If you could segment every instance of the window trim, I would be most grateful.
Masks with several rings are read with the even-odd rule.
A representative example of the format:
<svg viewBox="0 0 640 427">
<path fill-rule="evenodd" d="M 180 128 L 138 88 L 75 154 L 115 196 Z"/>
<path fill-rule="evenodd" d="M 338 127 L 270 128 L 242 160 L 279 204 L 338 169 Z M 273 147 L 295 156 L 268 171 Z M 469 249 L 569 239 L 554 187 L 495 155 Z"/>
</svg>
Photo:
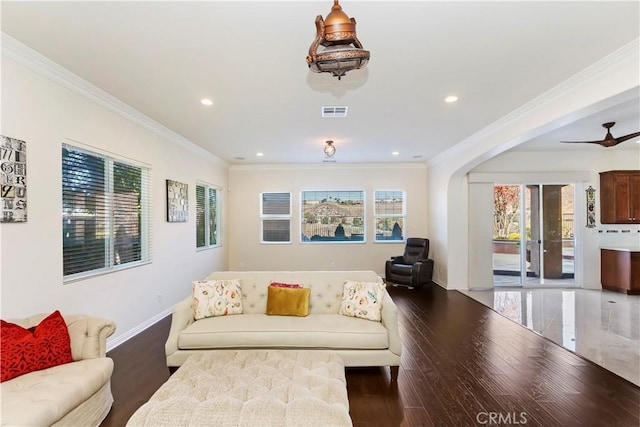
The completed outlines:
<svg viewBox="0 0 640 427">
<path fill-rule="evenodd" d="M 209 184 L 203 181 L 196 181 L 195 187 L 196 195 L 194 198 L 196 202 L 196 215 L 197 213 L 197 186 L 205 187 L 205 246 L 197 246 L 197 217 L 196 220 L 196 251 L 202 251 L 223 246 L 222 245 L 222 236 L 221 217 L 220 204 L 222 192 L 222 187 L 215 185 Z M 207 219 L 209 216 L 209 205 L 208 191 L 206 191 L 212 189 L 216 191 L 216 213 L 215 218 L 217 239 L 215 244 L 206 244 L 209 240 L 210 232 Z"/>
<path fill-rule="evenodd" d="M 109 237 L 105 243 L 108 248 L 105 252 L 105 266 L 101 268 L 65 275 L 64 270 L 64 259 L 63 264 L 62 281 L 63 285 L 132 268 L 138 267 L 152 263 L 152 236 L 151 229 L 152 225 L 151 208 L 152 180 L 152 172 L 151 165 L 86 144 L 73 140 L 65 138 L 61 145 L 60 158 L 61 176 L 61 191 L 62 193 L 62 181 L 64 177 L 62 169 L 62 150 L 66 149 L 101 158 L 105 160 L 109 167 L 105 168 L 106 185 L 105 192 L 110 197 L 104 202 L 108 205 L 105 228 Z M 115 264 L 115 254 L 114 249 L 115 239 L 112 235 L 113 225 L 113 191 L 114 187 L 113 178 L 114 163 L 120 163 L 132 167 L 139 168 L 141 173 L 141 182 L 145 188 L 141 195 L 140 218 L 140 260 L 121 264 Z M 61 251 L 64 255 L 64 241 Z M 61 194 L 61 202 L 63 195 Z"/>
<path fill-rule="evenodd" d="M 259 240 L 260 244 L 271 245 L 285 245 L 292 244 L 292 232 L 293 216 L 292 212 L 293 196 L 291 191 L 265 191 L 259 193 L 259 205 L 260 231 Z M 264 221 L 266 220 L 289 220 L 289 241 L 264 241 Z M 289 214 L 265 214 L 263 204 L 264 194 L 289 194 Z"/>
<path fill-rule="evenodd" d="M 363 189 L 333 189 L 329 190 L 323 189 L 307 189 L 300 191 L 300 215 L 298 224 L 301 227 L 300 232 L 300 238 L 299 243 L 302 244 L 322 245 L 333 244 L 344 244 L 348 245 L 357 244 L 367 244 L 367 192 Z M 332 193 L 355 192 L 362 193 L 362 206 L 363 212 L 362 219 L 363 239 L 354 241 L 332 240 L 321 241 L 303 240 L 302 223 L 304 216 L 304 205 L 303 194 L 310 192 L 323 192 Z"/>
<path fill-rule="evenodd" d="M 373 241 L 375 243 L 406 243 L 407 238 L 405 233 L 407 220 L 406 191 L 398 189 L 373 189 L 373 232 L 374 236 Z M 376 196 L 378 192 L 398 192 L 402 193 L 402 214 L 378 214 L 376 211 Z M 377 235 L 377 228 L 376 223 L 378 218 L 402 218 L 403 225 L 402 236 L 402 240 L 391 240 L 387 239 L 383 240 L 378 240 Z"/>
</svg>

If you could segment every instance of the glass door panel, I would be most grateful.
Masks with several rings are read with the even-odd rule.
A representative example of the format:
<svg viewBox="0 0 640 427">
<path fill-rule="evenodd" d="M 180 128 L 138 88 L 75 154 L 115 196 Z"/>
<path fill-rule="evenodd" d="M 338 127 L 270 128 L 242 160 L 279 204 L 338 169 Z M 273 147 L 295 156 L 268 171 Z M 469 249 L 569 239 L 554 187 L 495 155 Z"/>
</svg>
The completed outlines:
<svg viewBox="0 0 640 427">
<path fill-rule="evenodd" d="M 539 278 L 542 277 L 543 262 L 542 255 L 542 234 L 541 213 L 542 215 L 540 192 L 541 185 L 525 185 L 525 192 L 526 195 L 525 200 L 525 225 L 527 232 L 526 255 L 526 278 L 525 282 L 530 284 L 535 283 L 539 283 Z"/>
<path fill-rule="evenodd" d="M 574 285 L 575 261 L 575 240 L 573 223 L 574 213 L 574 197 L 575 189 L 573 184 L 546 185 L 538 184 L 525 185 L 494 185 L 493 263 L 494 286 Z"/>
<path fill-rule="evenodd" d="M 495 286 L 521 286 L 521 264 L 521 185 L 494 185 L 494 213 L 493 236 L 493 274 Z"/>
<path fill-rule="evenodd" d="M 531 286 L 543 284 L 550 285 L 574 285 L 574 234 L 573 230 L 574 206 L 574 185 L 570 184 L 552 185 L 526 185 L 525 226 L 528 234 L 526 259 L 527 263 L 527 272 L 524 283 Z"/>
</svg>

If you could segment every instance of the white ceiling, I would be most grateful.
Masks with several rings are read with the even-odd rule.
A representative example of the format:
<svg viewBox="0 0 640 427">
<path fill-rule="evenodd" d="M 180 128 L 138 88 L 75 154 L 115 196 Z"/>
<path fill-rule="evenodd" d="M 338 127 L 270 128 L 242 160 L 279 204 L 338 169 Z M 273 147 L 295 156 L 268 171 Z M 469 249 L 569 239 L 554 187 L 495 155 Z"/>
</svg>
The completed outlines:
<svg viewBox="0 0 640 427">
<path fill-rule="evenodd" d="M 322 163 L 324 140 L 333 139 L 337 150 L 334 160 L 341 163 L 425 162 L 614 51 L 640 37 L 640 2 L 520 2 L 342 1 L 343 10 L 357 21 L 357 36 L 372 56 L 368 68 L 347 74 L 341 81 L 327 74 L 310 73 L 304 60 L 315 35 L 314 18 L 329 13 L 332 1 L 79 2 L 2 2 L 2 31 L 231 164 Z M 560 139 L 598 139 L 606 134 L 600 123 L 615 121 L 614 136 L 640 131 L 640 116 L 636 100 L 553 131 L 517 149 L 578 149 L 574 144 L 557 144 Z M 348 118 L 320 118 L 321 106 L 349 106 Z M 456 104 L 444 104 L 443 99 L 453 93 L 460 98 Z M 612 149 L 636 149 L 638 144 L 628 141 Z M 207 97 L 215 101 L 212 107 L 201 106 L 199 99 Z M 604 149 L 580 144 L 580 149 Z"/>
</svg>

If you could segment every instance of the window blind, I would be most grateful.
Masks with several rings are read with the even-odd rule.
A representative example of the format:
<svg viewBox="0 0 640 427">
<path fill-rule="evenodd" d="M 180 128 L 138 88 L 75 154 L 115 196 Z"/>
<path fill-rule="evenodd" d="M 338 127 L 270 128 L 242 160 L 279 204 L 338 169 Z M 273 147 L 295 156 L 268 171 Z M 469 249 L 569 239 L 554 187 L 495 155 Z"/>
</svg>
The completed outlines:
<svg viewBox="0 0 640 427">
<path fill-rule="evenodd" d="M 151 237 L 149 215 L 149 195 L 150 169 L 131 164 L 124 161 L 69 145 L 63 143 L 62 152 L 62 171 L 63 275 L 67 278 L 90 275 L 104 272 L 125 266 L 130 266 L 149 261 L 151 257 Z"/>
<path fill-rule="evenodd" d="M 378 190 L 374 192 L 375 235 L 375 241 L 403 241 L 404 237 L 405 219 L 406 215 L 405 210 L 405 195 L 404 191 L 398 190 Z"/>
<path fill-rule="evenodd" d="M 219 218 L 218 213 L 218 189 L 204 184 L 196 184 L 196 247 L 201 248 L 211 246 L 215 246 L 219 244 L 218 227 Z"/>
<path fill-rule="evenodd" d="M 262 228 L 261 243 L 289 243 L 291 240 L 291 193 L 285 192 L 266 192 L 261 194 L 261 206 L 260 215 L 262 219 Z"/>
</svg>

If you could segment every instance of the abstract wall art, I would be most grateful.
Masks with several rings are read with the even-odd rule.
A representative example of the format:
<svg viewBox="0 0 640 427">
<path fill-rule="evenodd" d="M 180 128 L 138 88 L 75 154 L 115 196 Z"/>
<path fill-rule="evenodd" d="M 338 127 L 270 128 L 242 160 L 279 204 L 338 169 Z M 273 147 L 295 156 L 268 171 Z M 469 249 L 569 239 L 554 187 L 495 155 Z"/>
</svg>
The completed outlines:
<svg viewBox="0 0 640 427">
<path fill-rule="evenodd" d="M 167 222 L 188 222 L 188 185 L 186 184 L 171 180 L 166 180 L 167 194 Z"/>
</svg>

